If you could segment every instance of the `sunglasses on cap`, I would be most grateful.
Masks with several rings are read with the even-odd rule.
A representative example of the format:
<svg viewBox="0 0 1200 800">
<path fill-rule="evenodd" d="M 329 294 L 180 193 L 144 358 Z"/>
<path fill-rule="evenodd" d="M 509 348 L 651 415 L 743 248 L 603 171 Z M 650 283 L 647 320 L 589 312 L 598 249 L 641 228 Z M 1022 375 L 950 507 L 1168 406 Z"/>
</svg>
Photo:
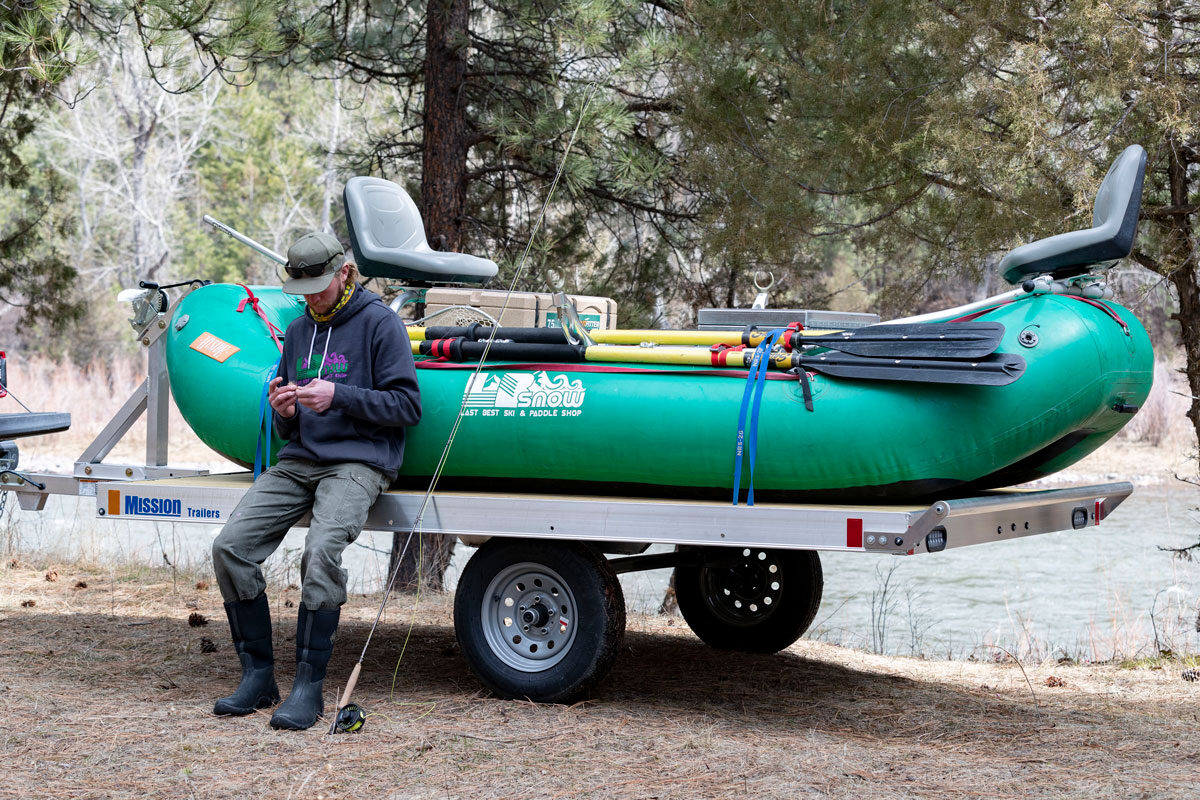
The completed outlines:
<svg viewBox="0 0 1200 800">
<path fill-rule="evenodd" d="M 339 253 L 331 257 L 325 261 L 317 264 L 302 266 L 294 266 L 290 264 L 285 265 L 284 269 L 286 273 L 290 278 L 297 279 L 304 277 L 317 277 L 325 274 L 327 268 L 331 262 L 344 255 Z"/>
</svg>

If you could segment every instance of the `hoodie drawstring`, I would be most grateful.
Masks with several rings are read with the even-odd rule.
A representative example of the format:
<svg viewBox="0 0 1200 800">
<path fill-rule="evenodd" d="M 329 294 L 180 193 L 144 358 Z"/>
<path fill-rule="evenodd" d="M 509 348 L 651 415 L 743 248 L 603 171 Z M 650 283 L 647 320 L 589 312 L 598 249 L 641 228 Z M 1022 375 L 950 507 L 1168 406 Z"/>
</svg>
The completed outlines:
<svg viewBox="0 0 1200 800">
<path fill-rule="evenodd" d="M 327 331 L 327 336 L 321 361 L 318 368 L 316 379 L 320 379 L 322 369 L 328 354 L 329 345 L 332 331 L 332 325 Z M 318 331 L 317 325 L 315 323 L 312 337 L 310 341 L 310 354 L 308 358 L 308 368 L 311 369 L 311 361 L 313 354 L 315 345 L 315 341 Z"/>
</svg>

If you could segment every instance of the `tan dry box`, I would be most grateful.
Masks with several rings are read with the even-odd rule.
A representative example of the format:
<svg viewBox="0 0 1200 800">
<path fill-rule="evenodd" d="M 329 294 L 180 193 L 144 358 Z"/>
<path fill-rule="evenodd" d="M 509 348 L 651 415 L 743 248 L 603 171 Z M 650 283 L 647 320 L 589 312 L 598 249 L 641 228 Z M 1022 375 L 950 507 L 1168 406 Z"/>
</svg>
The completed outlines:
<svg viewBox="0 0 1200 800">
<path fill-rule="evenodd" d="M 451 306 L 468 306 L 478 309 L 499 320 L 501 327 L 560 327 L 557 310 L 550 293 L 524 292 L 507 292 L 465 288 L 429 288 L 426 294 L 426 317 Z M 617 303 L 610 298 L 589 296 L 569 295 L 576 307 L 579 317 L 589 329 L 611 329 L 617 326 Z M 450 312 L 432 321 L 428 324 L 452 325 L 454 314 Z M 506 295 L 509 304 L 504 308 Z"/>
</svg>

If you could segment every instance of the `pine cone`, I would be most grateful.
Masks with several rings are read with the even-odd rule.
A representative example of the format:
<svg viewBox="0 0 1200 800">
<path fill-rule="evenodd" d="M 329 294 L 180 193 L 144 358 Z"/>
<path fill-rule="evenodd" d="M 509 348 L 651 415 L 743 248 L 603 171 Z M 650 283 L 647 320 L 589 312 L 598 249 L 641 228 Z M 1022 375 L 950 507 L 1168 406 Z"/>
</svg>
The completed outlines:
<svg viewBox="0 0 1200 800">
<path fill-rule="evenodd" d="M 1200 681 L 1200 669 L 1194 668 L 1190 668 L 1183 670 L 1182 675 L 1183 680 L 1190 682 Z"/>
</svg>

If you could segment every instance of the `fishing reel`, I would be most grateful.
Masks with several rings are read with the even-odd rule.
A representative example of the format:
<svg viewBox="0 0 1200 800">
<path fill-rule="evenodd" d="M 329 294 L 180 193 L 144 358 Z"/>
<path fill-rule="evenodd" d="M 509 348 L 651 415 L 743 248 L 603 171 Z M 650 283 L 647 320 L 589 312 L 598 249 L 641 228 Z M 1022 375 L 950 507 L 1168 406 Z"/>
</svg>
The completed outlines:
<svg viewBox="0 0 1200 800">
<path fill-rule="evenodd" d="M 355 733 L 360 731 L 365 723 L 367 715 L 362 707 L 354 703 L 350 703 L 338 710 L 334 728 L 335 732 L 342 733 Z"/>
</svg>

